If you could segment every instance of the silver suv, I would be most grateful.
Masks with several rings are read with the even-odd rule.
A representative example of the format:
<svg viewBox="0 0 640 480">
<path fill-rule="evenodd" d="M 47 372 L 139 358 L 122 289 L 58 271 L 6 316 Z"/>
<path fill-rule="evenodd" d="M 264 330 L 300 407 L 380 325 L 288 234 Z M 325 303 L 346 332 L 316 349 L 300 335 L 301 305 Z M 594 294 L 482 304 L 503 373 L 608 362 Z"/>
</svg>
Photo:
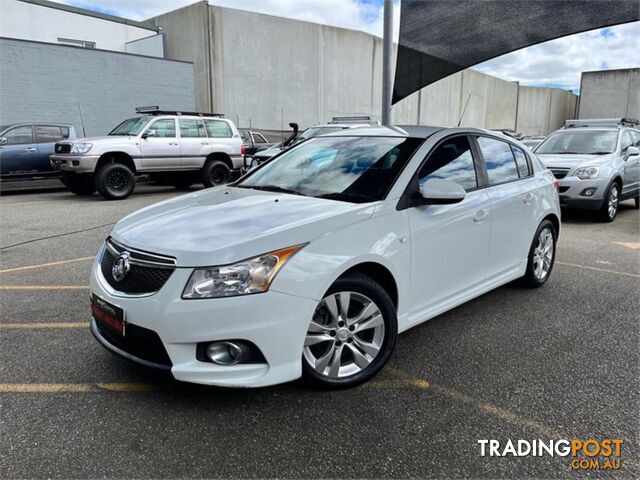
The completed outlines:
<svg viewBox="0 0 640 480">
<path fill-rule="evenodd" d="M 640 208 L 640 121 L 623 118 L 610 119 L 566 120 L 564 128 L 553 133 L 535 148 L 534 152 L 559 181 L 559 194 L 562 207 L 588 209 L 596 212 L 604 222 L 612 222 L 616 217 L 620 201 L 634 198 L 636 208 Z"/>
<path fill-rule="evenodd" d="M 124 199 L 134 191 L 136 174 L 150 174 L 155 180 L 181 188 L 186 188 L 199 181 L 207 187 L 228 183 L 234 172 L 239 172 L 244 164 L 244 145 L 235 124 L 221 115 L 192 112 L 165 111 L 155 107 L 142 107 L 136 109 L 137 116 L 125 120 L 104 137 L 87 138 L 57 143 L 50 160 L 53 167 L 64 171 L 63 181 L 72 192 L 78 195 L 92 195 L 96 190 L 106 199 Z"/>
</svg>

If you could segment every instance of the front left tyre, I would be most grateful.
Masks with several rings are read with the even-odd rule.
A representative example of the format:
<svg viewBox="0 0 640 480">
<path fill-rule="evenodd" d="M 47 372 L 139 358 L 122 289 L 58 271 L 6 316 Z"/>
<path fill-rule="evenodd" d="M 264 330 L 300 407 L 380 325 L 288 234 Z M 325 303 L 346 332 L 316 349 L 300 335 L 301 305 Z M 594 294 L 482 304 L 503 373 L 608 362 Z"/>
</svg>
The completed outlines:
<svg viewBox="0 0 640 480">
<path fill-rule="evenodd" d="M 336 280 L 319 304 L 309 325 L 304 344 L 302 362 L 304 379 L 309 383 L 320 388 L 333 389 L 354 387 L 368 380 L 377 374 L 387 362 L 395 345 L 397 334 L 397 320 L 395 306 L 388 293 L 379 284 L 369 277 L 361 274 L 351 274 Z"/>
<path fill-rule="evenodd" d="M 521 283 L 525 286 L 533 288 L 540 287 L 545 284 L 550 275 L 554 265 L 556 253 L 557 232 L 553 223 L 549 220 L 544 220 L 537 229 L 529 251 L 527 267 L 525 275 L 521 279 Z"/>
<path fill-rule="evenodd" d="M 603 205 L 600 212 L 600 217 L 603 222 L 608 223 L 613 222 L 617 215 L 619 207 L 620 195 L 620 188 L 617 182 L 612 182 L 607 191 Z"/>
<path fill-rule="evenodd" d="M 126 165 L 114 163 L 102 165 L 96 173 L 95 184 L 100 195 L 109 200 L 119 200 L 127 198 L 133 191 L 135 187 L 135 174 Z"/>
</svg>

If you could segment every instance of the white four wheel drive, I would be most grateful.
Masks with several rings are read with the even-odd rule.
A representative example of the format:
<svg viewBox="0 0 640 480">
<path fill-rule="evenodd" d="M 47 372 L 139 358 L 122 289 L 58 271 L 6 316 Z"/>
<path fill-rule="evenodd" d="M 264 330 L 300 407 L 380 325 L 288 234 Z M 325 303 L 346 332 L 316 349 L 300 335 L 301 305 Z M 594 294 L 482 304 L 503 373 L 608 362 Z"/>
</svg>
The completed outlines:
<svg viewBox="0 0 640 480">
<path fill-rule="evenodd" d="M 116 200 L 126 198 L 134 191 L 136 174 L 148 174 L 157 181 L 183 189 L 201 181 L 207 187 L 222 185 L 229 182 L 234 172 L 239 172 L 244 166 L 244 144 L 234 123 L 221 115 L 193 112 L 164 111 L 154 107 L 142 107 L 136 109 L 137 116 L 125 120 L 104 137 L 87 138 L 57 143 L 50 159 L 51 165 L 64 171 L 63 183 L 76 195 L 91 195 L 97 190 L 104 198 Z"/>
<path fill-rule="evenodd" d="M 390 358 L 398 334 L 516 278 L 529 287 L 540 287 L 551 277 L 560 225 L 560 211 L 556 179 L 524 145 L 502 134 L 469 128 L 410 127 L 367 127 L 340 131 L 301 142 L 227 186 L 202 190 L 153 205 L 124 218 L 113 228 L 94 263 L 91 276 L 92 306 L 91 330 L 98 341 L 111 352 L 142 365 L 168 371 L 178 380 L 213 385 L 255 387 L 277 384 L 302 377 L 326 388 L 352 387 L 374 376 Z"/>
</svg>

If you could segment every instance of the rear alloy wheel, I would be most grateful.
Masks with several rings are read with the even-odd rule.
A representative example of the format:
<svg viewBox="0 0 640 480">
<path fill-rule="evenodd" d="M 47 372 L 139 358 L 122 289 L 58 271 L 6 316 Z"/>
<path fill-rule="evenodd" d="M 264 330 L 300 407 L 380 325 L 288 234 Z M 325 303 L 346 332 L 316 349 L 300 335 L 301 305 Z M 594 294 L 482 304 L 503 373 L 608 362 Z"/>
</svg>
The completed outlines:
<svg viewBox="0 0 640 480">
<path fill-rule="evenodd" d="M 338 280 L 319 304 L 309 326 L 303 349 L 303 368 L 306 379 L 319 386 L 326 388 L 346 388 L 355 386 L 374 376 L 386 363 L 394 347 L 397 334 L 397 322 L 393 303 L 383 288 L 368 277 L 361 275 L 354 275 Z"/>
<path fill-rule="evenodd" d="M 231 171 L 228 165 L 222 161 L 218 160 L 209 160 L 202 169 L 202 181 L 205 187 L 208 188 L 223 185 L 230 181 Z"/>
<path fill-rule="evenodd" d="M 105 165 L 99 169 L 96 175 L 96 186 L 99 192 L 105 199 L 112 200 L 118 200 L 127 198 L 133 191 L 135 187 L 135 175 L 128 167 L 122 164 L 113 163 Z"/>
<path fill-rule="evenodd" d="M 79 196 L 91 196 L 96 190 L 95 183 L 93 177 L 87 174 L 78 174 L 65 172 L 65 173 L 61 180 L 68 190 Z"/>
<path fill-rule="evenodd" d="M 544 220 L 540 225 L 537 230 L 529 252 L 528 261 L 526 272 L 521 280 L 524 285 L 533 288 L 542 286 L 548 279 L 551 273 L 555 261 L 556 249 L 557 233 L 552 222 L 548 220 Z"/>
<path fill-rule="evenodd" d="M 607 192 L 600 216 L 602 220 L 607 223 L 614 221 L 619 209 L 619 188 L 618 184 L 614 182 L 610 186 Z"/>
</svg>

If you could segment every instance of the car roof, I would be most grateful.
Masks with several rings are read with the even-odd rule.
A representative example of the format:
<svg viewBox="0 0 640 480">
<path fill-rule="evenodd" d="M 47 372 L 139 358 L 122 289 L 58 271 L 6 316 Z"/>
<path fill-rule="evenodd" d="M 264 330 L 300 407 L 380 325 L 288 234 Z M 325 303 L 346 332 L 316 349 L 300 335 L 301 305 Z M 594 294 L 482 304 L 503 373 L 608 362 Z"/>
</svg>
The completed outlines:
<svg viewBox="0 0 640 480">
<path fill-rule="evenodd" d="M 377 136 L 396 137 L 405 137 L 420 138 L 424 139 L 443 129 L 443 127 L 417 126 L 404 126 L 367 126 L 354 129 L 347 129 L 324 135 L 327 136 L 369 136 L 373 137 Z"/>
</svg>

